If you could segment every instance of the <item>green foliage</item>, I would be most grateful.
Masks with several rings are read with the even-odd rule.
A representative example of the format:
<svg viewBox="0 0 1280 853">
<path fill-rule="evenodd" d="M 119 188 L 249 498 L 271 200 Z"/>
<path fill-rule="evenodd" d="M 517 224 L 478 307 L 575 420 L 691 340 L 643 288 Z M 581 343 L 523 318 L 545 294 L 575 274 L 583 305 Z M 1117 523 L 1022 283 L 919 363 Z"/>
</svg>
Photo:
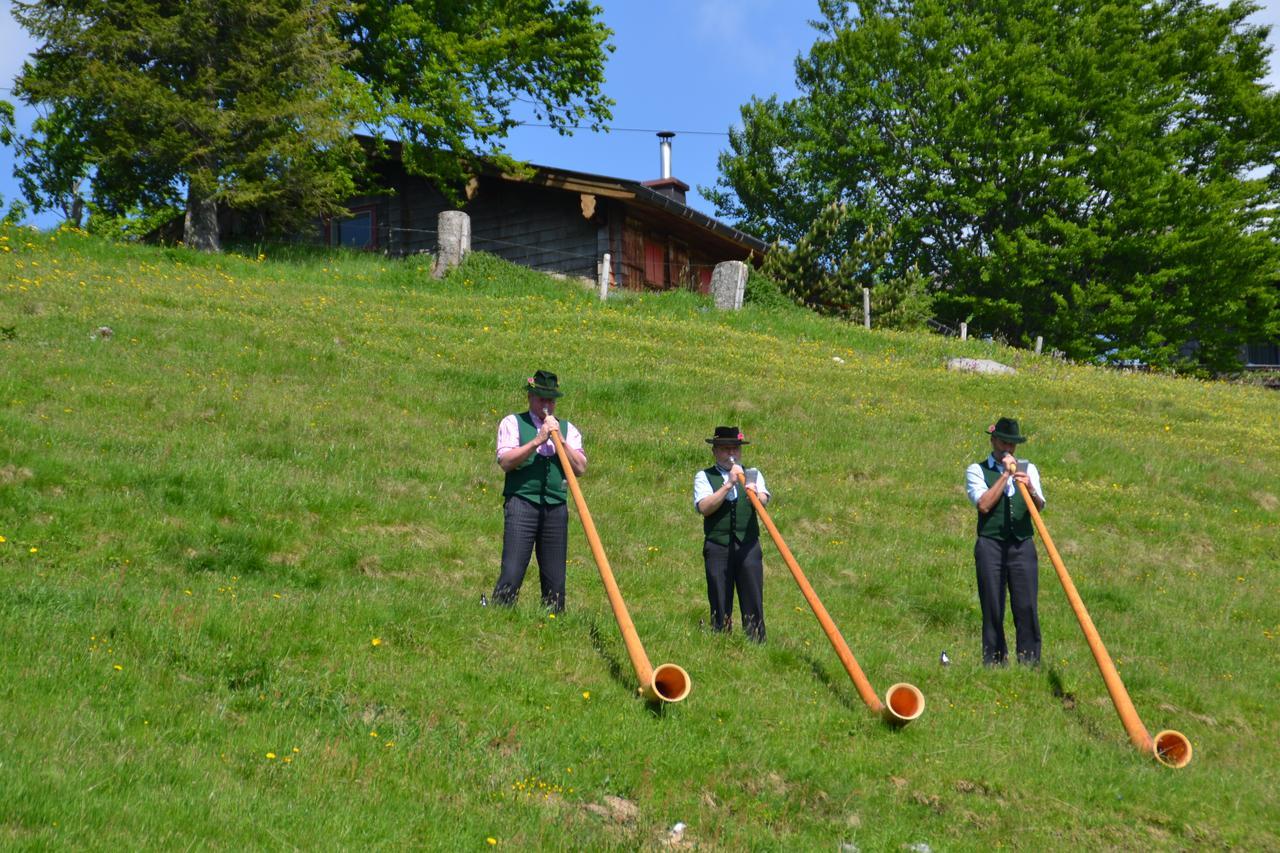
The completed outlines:
<svg viewBox="0 0 1280 853">
<path fill-rule="evenodd" d="M 65 221 L 74 227 L 80 227 L 85 207 L 84 189 L 91 168 L 83 139 L 68 114 L 69 103 L 54 104 L 47 115 L 38 116 L 33 123 L 31 136 L 19 136 L 16 141 L 17 164 L 15 171 L 25 198 L 30 202 L 35 213 L 55 209 L 61 212 Z"/>
<path fill-rule="evenodd" d="M 822 209 L 817 217 L 792 245 L 774 243 L 762 266 L 761 275 L 775 281 L 790 300 L 824 314 L 850 319 L 862 317 L 862 288 L 871 289 L 874 325 L 878 328 L 901 329 L 921 328 L 932 315 L 933 298 L 929 292 L 927 279 L 914 267 L 897 276 L 885 259 L 892 242 L 892 230 L 868 226 L 862 233 L 853 232 L 853 220 L 846 206 L 833 203 Z"/>
<path fill-rule="evenodd" d="M 90 213 L 84 227 L 88 233 L 109 238 L 133 242 L 150 239 L 165 243 L 164 239 L 156 240 L 155 234 L 169 232 L 169 226 L 184 213 L 181 209 L 165 205 L 152 208 L 136 208 L 109 215 L 90 204 Z M 74 227 L 75 223 L 69 218 L 67 224 Z M 169 237 L 167 242 L 172 242 L 177 238 Z"/>
<path fill-rule="evenodd" d="M 929 286 L 929 281 L 915 266 L 902 274 L 877 283 L 870 289 L 872 324 L 877 328 L 916 330 L 925 328 L 932 317 L 935 299 Z"/>
<path fill-rule="evenodd" d="M 27 214 L 27 207 L 25 203 L 22 199 L 14 199 L 5 212 L 1 221 L 6 225 L 16 225 L 20 224 Z M 0 197 L 1 203 L 4 197 Z"/>
<path fill-rule="evenodd" d="M 12 145 L 15 114 L 13 105 L 6 100 L 0 99 L 0 145 Z"/>
<path fill-rule="evenodd" d="M 797 306 L 795 301 L 783 293 L 781 286 L 774 280 L 760 270 L 750 266 L 744 294 L 744 304 L 765 310 L 772 311 L 794 310 Z"/>
<path fill-rule="evenodd" d="M 339 31 L 354 52 L 347 67 L 369 90 L 380 124 L 404 144 L 401 157 L 410 171 L 433 179 L 447 192 L 470 175 L 476 155 L 488 155 L 505 168 L 515 168 L 515 162 L 501 153 L 499 143 L 520 120 L 512 105 L 567 135 L 582 124 L 598 131 L 609 118 L 612 101 L 602 94 L 605 54 L 614 50 L 608 39 L 612 32 L 598 19 L 600 9 L 586 0 L 482 0 L 465 3 L 443 3 L 438 0 L 394 0 L 386 2 L 341 5 L 335 10 Z"/>
<path fill-rule="evenodd" d="M 863 329 L 804 311 L 709 311 L 698 296 L 680 291 L 599 302 L 591 290 L 476 254 L 439 282 L 421 259 L 266 245 L 240 255 L 123 244 L 74 232 L 0 229 L 0 846 L 28 849 L 651 849 L 680 821 L 697 850 L 990 849 L 1278 849 L 1276 657 L 1280 623 L 1274 531 L 1280 504 L 1280 395 L 1264 389 L 1074 366 L 972 341 Z M 983 670 L 972 562 L 973 510 L 961 491 L 963 467 L 986 451 L 985 425 L 998 413 L 1019 417 L 1049 502 L 1044 518 L 1147 726 L 1184 730 L 1196 748 L 1190 767 L 1170 772 L 1132 750 L 1047 560 L 1039 575 L 1044 668 Z M 496 422 L 524 402 L 517 383 L 539 366 L 558 371 L 565 393 L 557 412 L 582 428 L 591 466 L 581 485 L 637 633 L 654 663 L 673 661 L 689 670 L 694 689 L 685 703 L 654 711 L 636 699 L 633 673 L 576 514 L 571 508 L 567 611 L 553 619 L 538 608 L 536 565 L 513 612 L 478 606 L 498 575 L 502 478 L 492 456 Z M 738 423 L 752 438 L 745 460 L 769 477 L 772 517 L 875 688 L 908 680 L 927 696 L 923 717 L 896 733 L 869 715 L 771 543 L 765 541 L 767 645 L 708 633 L 700 522 L 690 503 L 692 474 L 711 459 L 703 439 L 717 423 Z M 990 356 L 1019 368 L 1015 376 L 981 377 L 941 369 L 949 356 Z"/>
<path fill-rule="evenodd" d="M 850 219 L 845 206 L 833 203 L 823 209 L 805 232 L 790 247 L 775 243 L 762 264 L 762 273 L 778 281 L 783 290 L 797 302 L 825 314 L 847 318 L 861 311 L 862 287 L 870 287 L 883 265 L 891 234 L 867 229 L 863 235 L 851 234 Z"/>
<path fill-rule="evenodd" d="M 15 114 L 13 105 L 7 101 L 0 99 L 0 145 L 5 146 L 11 145 L 13 141 L 13 134 Z M 3 207 L 3 196 L 0 194 L 0 207 Z"/>
<path fill-rule="evenodd" d="M 462 4 L 419 0 L 359 4 L 344 0 L 235 0 L 176 4 L 159 0 L 132 0 L 87 6 L 67 0 L 15 0 L 14 17 L 44 47 L 16 78 L 16 95 L 43 110 L 31 133 L 17 142 L 24 193 L 37 210 L 57 209 L 77 225 L 87 196 L 100 214 L 113 218 L 138 210 L 185 209 L 187 243 L 217 249 L 219 212 L 237 210 L 251 215 L 252 227 L 264 236 L 289 232 L 308 220 L 340 212 L 362 179 L 366 154 L 353 135 L 358 126 L 376 127 L 404 143 L 400 153 L 409 171 L 435 180 L 447 193 L 456 189 L 484 154 L 508 169 L 517 165 L 500 151 L 499 142 L 517 121 L 512 108 L 519 102 L 564 134 L 583 123 L 598 129 L 609 116 L 610 101 L 601 92 L 609 29 L 597 20 L 600 9 L 583 0 L 492 0 Z"/>
<path fill-rule="evenodd" d="M 797 100 L 755 99 L 742 108 L 743 128 L 732 130 L 715 198 L 718 209 L 757 235 L 795 245 L 828 204 L 844 204 L 850 222 L 843 236 L 886 223 L 894 234 L 887 258 L 899 276 L 914 267 L 932 282 L 940 317 L 1025 344 L 1038 333 L 1075 358 L 1099 356 L 1206 370 L 1234 369 L 1242 342 L 1276 336 L 1278 247 L 1270 214 L 1280 197 L 1280 184 L 1272 170 L 1280 144 L 1280 96 L 1265 85 L 1268 56 L 1264 29 L 1247 23 L 1253 3 L 1212 4 L 1202 0 L 1035 2 L 964 3 L 957 0 L 887 0 L 857 4 L 823 0 L 816 44 L 797 63 Z"/>
<path fill-rule="evenodd" d="M 59 0 L 22 0 L 13 4 L 14 17 L 43 46 L 15 80 L 15 93 L 26 102 L 50 108 L 18 150 L 25 155 L 24 181 L 37 206 L 60 206 L 77 195 L 80 181 L 92 171 L 92 201 L 107 216 L 174 207 L 188 210 L 187 240 L 209 249 L 218 246 L 217 209 L 255 210 L 275 228 L 288 229 L 317 216 L 338 212 L 342 200 L 351 195 L 360 149 L 351 135 L 356 122 L 367 115 L 358 85 L 342 67 L 350 52 L 329 26 L 335 0 L 222 0 L 216 3 L 171 4 L 160 0 L 132 0 L 84 7 Z"/>
</svg>

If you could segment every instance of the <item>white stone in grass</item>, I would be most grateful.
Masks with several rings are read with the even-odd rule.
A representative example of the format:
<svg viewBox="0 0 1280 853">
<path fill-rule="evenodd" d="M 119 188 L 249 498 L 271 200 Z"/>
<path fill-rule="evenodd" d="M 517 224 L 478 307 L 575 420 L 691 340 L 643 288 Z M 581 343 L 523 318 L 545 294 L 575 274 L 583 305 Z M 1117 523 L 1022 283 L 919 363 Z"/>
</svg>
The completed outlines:
<svg viewBox="0 0 1280 853">
<path fill-rule="evenodd" d="M 1014 368 L 989 359 L 961 358 L 952 358 L 945 363 L 948 370 L 971 372 L 992 375 L 1009 375 L 1017 373 Z"/>
<path fill-rule="evenodd" d="M 832 359 L 835 362 L 839 364 L 844 364 L 845 360 L 838 356 L 833 356 Z"/>
</svg>

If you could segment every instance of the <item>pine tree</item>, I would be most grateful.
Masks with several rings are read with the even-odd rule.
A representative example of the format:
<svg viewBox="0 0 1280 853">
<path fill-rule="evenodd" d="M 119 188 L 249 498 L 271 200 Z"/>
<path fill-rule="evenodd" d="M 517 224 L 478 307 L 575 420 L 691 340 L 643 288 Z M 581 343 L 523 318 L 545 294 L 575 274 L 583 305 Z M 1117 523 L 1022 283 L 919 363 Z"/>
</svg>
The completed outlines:
<svg viewBox="0 0 1280 853">
<path fill-rule="evenodd" d="M 361 114 L 359 88 L 341 66 L 350 52 L 332 29 L 332 0 L 14 0 L 13 15 L 41 44 L 16 80 L 15 93 L 26 102 L 47 107 L 51 116 L 27 145 L 27 174 L 38 179 L 39 200 L 53 203 L 82 177 L 92 172 L 92 202 L 105 216 L 168 206 L 185 211 L 185 241 L 203 250 L 219 248 L 218 212 L 221 207 L 262 210 L 280 228 L 338 210 L 339 201 L 353 191 L 352 174 L 360 151 L 350 133 Z"/>
</svg>

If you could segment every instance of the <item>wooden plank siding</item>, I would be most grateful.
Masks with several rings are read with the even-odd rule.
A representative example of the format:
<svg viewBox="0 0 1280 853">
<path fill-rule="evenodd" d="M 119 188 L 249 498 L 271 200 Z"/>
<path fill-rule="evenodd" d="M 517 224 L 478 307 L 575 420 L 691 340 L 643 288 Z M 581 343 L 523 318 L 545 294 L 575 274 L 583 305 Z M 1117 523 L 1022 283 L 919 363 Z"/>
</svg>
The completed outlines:
<svg viewBox="0 0 1280 853">
<path fill-rule="evenodd" d="M 436 250 L 438 217 L 440 213 L 456 207 L 429 182 L 417 176 L 405 175 L 398 182 L 396 194 L 389 199 L 389 203 L 395 210 L 396 229 L 386 247 L 391 254 L 400 255 L 424 252 L 432 253 Z"/>
<path fill-rule="evenodd" d="M 588 279 L 595 279 L 599 258 L 597 251 L 599 223 L 584 216 L 578 193 L 547 190 L 525 185 L 481 179 L 478 194 L 462 209 L 472 217 L 472 249 L 488 252 L 515 263 L 535 269 Z"/>
<path fill-rule="evenodd" d="M 372 212 L 375 240 L 369 249 L 395 256 L 436 251 L 439 213 L 459 208 L 470 215 L 472 247 L 527 267 L 596 282 L 604 254 L 611 255 L 610 285 L 633 289 L 689 288 L 708 293 L 712 267 L 722 261 L 758 258 L 765 245 L 683 205 L 681 199 L 673 203 L 632 181 L 536 166 L 532 177 L 509 175 L 494 170 L 483 172 L 468 186 L 466 197 L 452 202 L 426 179 L 408 174 L 398 159 L 386 158 L 375 165 L 378 183 L 393 190 L 349 199 L 349 210 Z M 330 243 L 337 230 L 333 221 L 315 224 L 322 243 Z M 348 239 L 358 238 L 362 224 L 356 220 L 345 233 Z"/>
<path fill-rule="evenodd" d="M 645 255 L 643 227 L 640 223 L 624 215 L 621 227 L 621 251 L 622 287 L 642 289 L 645 282 Z"/>
<path fill-rule="evenodd" d="M 612 255 L 611 285 L 634 289 L 688 289 L 709 294 L 711 271 L 723 259 L 715 246 L 709 246 L 686 233 L 672 233 L 670 223 L 639 217 L 626 201 L 598 198 L 592 218 L 584 217 L 580 193 L 482 178 L 473 198 L 461 208 L 472 217 L 472 247 L 527 267 L 596 281 L 604 253 Z M 351 210 L 374 209 L 377 241 L 373 249 L 395 256 L 435 251 L 438 214 L 457 207 L 423 179 L 406 175 L 394 195 L 353 197 L 347 205 Z M 328 225 L 320 229 L 328 243 Z"/>
</svg>

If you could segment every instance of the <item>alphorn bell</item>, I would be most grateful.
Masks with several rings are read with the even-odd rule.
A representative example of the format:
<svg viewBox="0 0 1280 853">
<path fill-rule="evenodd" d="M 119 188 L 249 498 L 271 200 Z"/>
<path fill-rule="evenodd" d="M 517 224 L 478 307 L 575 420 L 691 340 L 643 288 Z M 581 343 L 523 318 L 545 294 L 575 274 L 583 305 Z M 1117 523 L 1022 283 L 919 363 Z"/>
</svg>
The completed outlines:
<svg viewBox="0 0 1280 853">
<path fill-rule="evenodd" d="M 687 672 L 677 664 L 666 663 L 653 667 L 639 639 L 615 580 L 558 429 L 554 429 L 550 432 L 587 539 L 597 566 L 628 654 L 635 670 L 639 684 L 638 693 L 649 701 L 678 702 L 686 698 L 691 689 L 691 681 Z"/>
<path fill-rule="evenodd" d="M 884 721 L 896 727 L 904 726 L 917 718 L 923 713 L 925 702 L 922 692 L 912 684 L 896 683 L 887 690 L 885 702 L 880 701 L 836 626 L 811 586 L 754 490 L 746 488 L 745 477 L 740 473 L 737 479 L 767 529 L 777 548 L 863 701 L 873 713 L 880 715 Z"/>
<path fill-rule="evenodd" d="M 1134 746 L 1142 753 L 1154 756 L 1161 764 L 1174 768 L 1185 767 L 1192 759 L 1192 745 L 1186 736 L 1176 730 L 1162 730 L 1153 738 L 1141 721 L 1122 681 L 1093 623 L 1025 485 L 1015 480 L 1029 511 L 1099 669 L 1114 706 Z"/>
</svg>

